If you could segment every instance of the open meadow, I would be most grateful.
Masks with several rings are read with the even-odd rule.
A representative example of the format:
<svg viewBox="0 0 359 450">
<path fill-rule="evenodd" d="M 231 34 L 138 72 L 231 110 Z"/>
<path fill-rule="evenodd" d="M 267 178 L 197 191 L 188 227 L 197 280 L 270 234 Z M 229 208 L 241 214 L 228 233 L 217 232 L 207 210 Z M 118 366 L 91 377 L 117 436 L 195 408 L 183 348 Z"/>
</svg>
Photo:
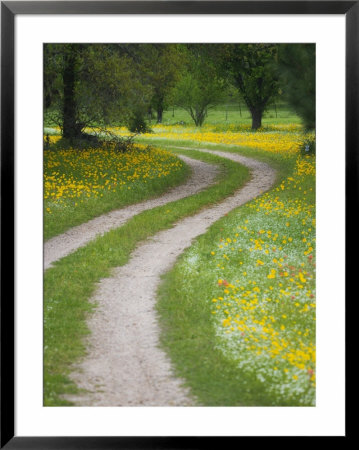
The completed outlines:
<svg viewBox="0 0 359 450">
<path fill-rule="evenodd" d="M 74 44 L 48 44 L 45 91 L 48 101 L 44 121 L 44 406 L 316 406 L 316 224 L 315 89 L 313 85 L 313 46 L 307 45 L 255 44 L 222 45 L 223 54 L 206 45 L 125 45 L 117 47 L 98 45 L 79 47 Z M 300 61 L 308 73 L 305 86 L 299 82 L 291 60 Z M 81 80 L 81 63 L 86 74 L 79 85 L 71 84 L 77 75 Z M 57 79 L 55 69 L 61 61 L 64 76 Z"/>
<path fill-rule="evenodd" d="M 49 237 L 93 216 L 158 194 L 184 180 L 188 173 L 184 164 L 176 156 L 177 151 L 218 164 L 218 158 L 194 150 L 203 148 L 240 153 L 269 162 L 277 171 L 277 180 L 273 189 L 223 218 L 197 239 L 165 277 L 159 289 L 158 309 L 162 331 L 161 343 L 171 357 L 177 374 L 184 378 L 203 405 L 310 405 L 315 403 L 315 156 L 302 153 L 303 133 L 298 125 L 269 123 L 270 131 L 234 131 L 239 125 L 230 124 L 227 131 L 216 131 L 219 125 L 210 123 L 203 129 L 175 125 L 154 127 L 155 132 L 139 138 L 140 146 L 130 157 L 107 151 L 101 154 L 101 167 L 97 161 L 102 150 L 85 151 L 77 154 L 72 150 L 62 150 L 57 139 L 53 138 L 55 151 L 51 148 L 46 152 L 45 187 L 45 233 Z M 48 388 L 45 398 L 49 405 L 58 402 L 57 392 L 77 390 L 63 375 L 68 371 L 66 361 L 82 355 L 84 350 L 81 338 L 87 333 L 85 318 L 92 306 L 86 302 L 96 283 L 111 268 L 125 263 L 137 242 L 203 207 L 226 196 L 240 185 L 243 169 L 222 159 L 222 170 L 216 187 L 158 210 L 142 213 L 124 226 L 106 235 L 64 259 L 45 275 L 45 323 L 46 341 L 50 344 L 57 326 L 71 329 L 71 346 L 64 341 L 58 349 L 49 344 L 45 352 Z M 61 363 L 59 367 L 52 367 L 54 355 Z M 58 358 L 58 351 L 64 352 L 63 358 Z M 101 202 L 106 194 L 110 200 Z M 108 189 L 112 181 L 116 188 Z"/>
</svg>

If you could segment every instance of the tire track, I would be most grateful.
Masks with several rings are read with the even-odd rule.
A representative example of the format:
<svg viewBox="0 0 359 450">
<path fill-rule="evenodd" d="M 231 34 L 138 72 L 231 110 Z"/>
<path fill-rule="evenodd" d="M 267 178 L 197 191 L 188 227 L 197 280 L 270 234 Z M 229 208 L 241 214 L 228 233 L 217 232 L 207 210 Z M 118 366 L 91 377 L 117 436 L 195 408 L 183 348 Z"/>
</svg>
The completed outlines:
<svg viewBox="0 0 359 450">
<path fill-rule="evenodd" d="M 249 201 L 270 188 L 275 180 L 276 172 L 267 164 L 241 155 L 202 149 L 204 151 L 225 157 L 248 167 L 251 172 L 251 179 L 240 189 L 219 203 L 179 222 L 172 228 L 160 232 L 137 247 L 126 265 L 113 270 L 111 277 L 101 280 L 97 290 L 92 299 L 98 306 L 88 323 L 91 333 L 87 343 L 88 347 L 88 356 L 75 367 L 71 377 L 79 387 L 89 392 L 83 395 L 65 397 L 77 405 L 88 406 L 192 406 L 196 404 L 196 400 L 192 398 L 188 389 L 183 386 L 183 380 L 174 377 L 169 358 L 159 347 L 159 330 L 155 308 L 157 290 L 161 276 L 171 268 L 180 254 L 191 245 L 193 239 L 202 234 L 216 221 L 235 208 Z"/>
<path fill-rule="evenodd" d="M 216 165 L 210 164 L 184 156 L 178 155 L 184 162 L 190 166 L 192 172 L 189 178 L 185 183 L 174 188 L 159 197 L 128 206 L 108 213 L 95 218 L 85 223 L 70 229 L 64 233 L 50 239 L 44 243 L 44 270 L 48 269 L 54 262 L 68 255 L 97 237 L 109 231 L 122 225 L 134 216 L 142 212 L 197 193 L 214 183 L 219 170 Z"/>
</svg>

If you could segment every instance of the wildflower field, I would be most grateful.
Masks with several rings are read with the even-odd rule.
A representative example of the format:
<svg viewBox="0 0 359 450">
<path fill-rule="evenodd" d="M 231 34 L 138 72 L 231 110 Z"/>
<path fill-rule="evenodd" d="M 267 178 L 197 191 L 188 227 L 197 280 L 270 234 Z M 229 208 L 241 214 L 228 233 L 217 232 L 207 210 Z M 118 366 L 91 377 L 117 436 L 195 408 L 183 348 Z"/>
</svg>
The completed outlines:
<svg viewBox="0 0 359 450">
<path fill-rule="evenodd" d="M 155 133 L 155 137 L 159 139 L 173 139 L 187 141 L 193 141 L 201 143 L 223 144 L 241 146 L 249 148 L 253 148 L 280 154 L 286 157 L 295 154 L 298 150 L 301 144 L 303 137 L 303 133 L 298 125 L 273 125 L 256 132 L 251 131 L 250 126 L 242 125 L 224 127 L 219 125 L 213 126 L 205 126 L 200 129 L 192 127 L 171 126 L 169 127 L 154 127 Z M 145 136 L 149 138 L 154 135 L 146 134 Z"/>
<path fill-rule="evenodd" d="M 64 149 L 60 146 L 55 149 L 50 148 L 44 151 L 44 233 L 46 239 L 62 232 L 91 218 L 108 211 L 158 195 L 170 187 L 178 184 L 184 180 L 188 174 L 188 170 L 181 160 L 172 154 L 166 151 L 138 145 L 132 152 L 122 153 L 110 148 L 100 149 L 96 148 L 83 150 L 68 148 Z M 59 143 L 60 136 L 49 136 L 50 144 Z"/>
<path fill-rule="evenodd" d="M 55 235 L 74 221 L 83 222 L 82 211 L 110 210 L 157 194 L 187 177 L 186 167 L 175 155 L 175 147 L 206 148 L 241 153 L 267 162 L 277 169 L 278 179 L 273 189 L 227 215 L 215 224 L 184 253 L 172 270 L 165 275 L 158 292 L 158 309 L 161 332 L 161 344 L 170 356 L 178 376 L 182 377 L 202 406 L 315 406 L 315 333 L 315 156 L 303 151 L 303 143 L 315 136 L 305 134 L 297 124 L 273 125 L 258 132 L 251 132 L 247 126 L 229 126 L 227 132 L 222 125 L 215 124 L 202 127 L 156 126 L 153 133 L 142 135 L 136 140 L 140 143 L 133 153 L 124 154 L 98 149 L 79 151 L 58 149 L 58 136 L 48 137 L 58 150 L 45 150 L 45 226 L 48 236 Z M 68 344 L 62 350 L 64 363 L 83 354 L 81 336 L 87 333 L 84 316 L 89 307 L 83 302 L 93 290 L 95 281 L 106 275 L 108 268 L 124 264 L 129 256 L 133 245 L 145 237 L 214 201 L 211 189 L 193 197 L 176 202 L 161 215 L 161 210 L 141 214 L 126 226 L 107 234 L 81 251 L 67 257 L 47 272 L 45 280 L 45 303 L 52 307 L 45 314 L 45 341 L 50 343 L 57 334 L 53 332 L 55 321 L 68 322 L 68 305 L 62 304 L 55 318 L 54 298 L 68 298 L 71 305 L 71 327 L 76 331 L 77 348 L 68 354 Z M 76 389 L 67 379 L 68 364 L 58 363 L 58 348 L 52 344 L 45 350 L 45 401 L 47 405 L 68 404 L 58 397 L 63 391 Z M 218 200 L 229 194 L 228 179 L 223 171 L 218 187 Z M 210 156 L 189 151 L 189 155 L 207 160 Z M 129 134 L 122 128 L 115 128 L 111 130 L 121 135 Z M 90 254 L 95 264 L 93 268 L 88 258 Z M 146 148 L 147 144 L 165 149 Z M 72 320 L 78 307 L 78 319 Z M 147 232 L 147 222 L 153 224 Z M 148 222 L 147 215 L 155 217 Z"/>
<path fill-rule="evenodd" d="M 315 404 L 315 163 L 315 156 L 300 153 L 301 143 L 305 137 L 302 132 L 277 131 L 277 140 L 272 133 L 246 133 L 225 137 L 218 132 L 213 140 L 210 133 L 202 133 L 206 142 L 245 143 L 247 149 L 222 146 L 222 150 L 245 151 L 245 155 L 255 154 L 271 160 L 279 170 L 279 178 L 275 188 L 233 212 L 218 222 L 189 249 L 165 279 L 160 291 L 159 312 L 163 321 L 162 343 L 175 361 L 178 373 L 186 379 L 199 399 L 206 405 L 310 406 Z M 196 142 L 199 135 L 194 133 Z"/>
<path fill-rule="evenodd" d="M 43 406 L 135 406 L 302 407 L 310 407 L 313 413 L 322 391 L 321 374 L 316 363 L 316 64 L 317 46 L 312 43 L 77 43 L 46 43 L 43 48 L 43 216 L 44 256 L 43 291 Z"/>
</svg>

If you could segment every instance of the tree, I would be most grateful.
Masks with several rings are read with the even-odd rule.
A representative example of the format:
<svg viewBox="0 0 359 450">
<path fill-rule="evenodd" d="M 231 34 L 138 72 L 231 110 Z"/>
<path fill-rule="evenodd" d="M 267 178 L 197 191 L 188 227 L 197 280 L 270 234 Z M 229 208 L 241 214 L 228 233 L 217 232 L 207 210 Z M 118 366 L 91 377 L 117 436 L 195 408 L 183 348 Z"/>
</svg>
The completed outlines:
<svg viewBox="0 0 359 450">
<path fill-rule="evenodd" d="M 120 46 L 109 44 L 47 44 L 44 50 L 44 82 L 45 104 L 46 109 L 52 112 L 62 129 L 63 136 L 71 140 L 83 137 L 84 128 L 93 126 L 106 127 L 114 121 L 125 123 L 133 110 L 137 110 L 148 102 L 150 97 L 150 90 L 144 86 L 135 70 L 133 61 Z"/>
<path fill-rule="evenodd" d="M 81 133 L 84 124 L 80 120 L 77 106 L 75 89 L 77 81 L 77 71 L 80 58 L 79 53 L 81 50 L 76 49 L 75 45 L 69 44 L 65 49 L 63 57 L 63 69 L 62 73 L 63 85 L 63 136 L 66 138 L 78 137 Z"/>
<path fill-rule="evenodd" d="M 186 71 L 176 86 L 173 92 L 173 100 L 176 105 L 186 110 L 190 115 L 196 126 L 202 126 L 210 108 L 214 106 L 220 102 L 223 96 L 225 85 L 224 81 L 218 74 L 214 62 L 202 51 L 200 46 L 194 48 L 190 48 L 187 58 Z"/>
<path fill-rule="evenodd" d="M 157 123 L 161 123 L 163 119 L 163 112 L 168 104 L 168 98 L 174 86 L 180 77 L 181 69 L 183 65 L 182 50 L 183 45 L 177 44 L 121 44 L 121 49 L 125 51 L 133 60 L 136 67 L 136 73 L 140 75 L 141 81 L 151 92 L 151 99 L 147 109 L 147 113 L 153 109 L 157 112 Z M 145 110 L 143 110 L 141 115 L 145 116 Z M 140 112 L 137 111 L 137 117 Z"/>
<path fill-rule="evenodd" d="M 239 91 L 245 102 L 252 116 L 252 129 L 257 129 L 261 127 L 263 113 L 270 103 L 277 95 L 279 89 L 277 67 L 276 63 L 277 55 L 277 45 L 269 44 L 223 44 L 218 46 L 218 52 L 222 67 Z"/>
<path fill-rule="evenodd" d="M 281 82 L 284 96 L 292 108 L 301 118 L 305 127 L 309 129 L 315 128 L 316 101 L 316 88 L 315 83 L 316 79 L 315 64 L 315 44 L 286 44 L 279 47 L 279 64 L 281 76 Z"/>
<path fill-rule="evenodd" d="M 155 109 L 157 116 L 157 123 L 162 123 L 164 110 L 168 105 L 168 99 L 176 83 L 180 78 L 183 61 L 181 49 L 178 44 L 156 44 L 148 45 L 147 43 L 144 58 L 144 65 L 147 73 L 148 81 L 153 91 L 151 102 L 151 106 Z"/>
</svg>

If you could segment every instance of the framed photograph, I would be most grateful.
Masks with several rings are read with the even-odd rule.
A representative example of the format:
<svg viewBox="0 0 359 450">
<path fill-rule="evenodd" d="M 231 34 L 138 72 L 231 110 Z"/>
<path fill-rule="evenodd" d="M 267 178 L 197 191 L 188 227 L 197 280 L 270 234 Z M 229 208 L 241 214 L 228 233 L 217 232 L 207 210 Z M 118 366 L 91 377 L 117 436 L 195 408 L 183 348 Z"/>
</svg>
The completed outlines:
<svg viewBox="0 0 359 450">
<path fill-rule="evenodd" d="M 1 448 L 67 449 L 84 448 L 206 448 L 211 445 L 238 444 L 247 437 L 349 437 L 346 422 L 346 298 L 354 291 L 353 267 L 355 222 L 349 215 L 358 203 L 358 152 L 359 2 L 355 1 L 2 1 L 1 14 Z"/>
</svg>

